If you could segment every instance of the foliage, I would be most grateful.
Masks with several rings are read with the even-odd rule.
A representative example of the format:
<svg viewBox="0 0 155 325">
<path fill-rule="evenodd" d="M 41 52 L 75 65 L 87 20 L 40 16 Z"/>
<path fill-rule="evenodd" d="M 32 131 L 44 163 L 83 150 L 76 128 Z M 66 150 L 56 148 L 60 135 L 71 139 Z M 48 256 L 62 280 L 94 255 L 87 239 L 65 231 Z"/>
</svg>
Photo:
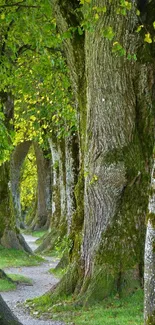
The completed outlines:
<svg viewBox="0 0 155 325">
<path fill-rule="evenodd" d="M 0 72 L 1 83 L 0 88 L 0 92 L 11 92 L 14 96 L 15 111 L 14 118 L 11 122 L 14 126 L 14 146 L 22 141 L 27 140 L 33 140 L 43 144 L 44 138 L 50 136 L 51 132 L 56 132 L 59 138 L 65 135 L 72 129 L 76 127 L 76 116 L 70 89 L 70 83 L 66 66 L 63 58 L 63 54 L 61 48 L 62 38 L 56 31 L 56 24 L 52 14 L 52 8 L 51 3 L 47 0 L 43 2 L 38 0 L 35 3 L 31 0 L 16 2 L 14 1 L 10 4 L 4 0 L 0 6 L 0 20 L 1 24 L 0 31 L 2 36 L 0 42 L 0 61 L 1 65 Z M 0 139 L 2 138 L 2 154 L 0 150 L 1 161 L 6 155 L 6 150 L 8 150 L 7 131 L 4 126 L 1 128 Z"/>
<path fill-rule="evenodd" d="M 35 158 L 33 146 L 32 146 L 29 151 L 25 160 L 23 164 L 21 173 L 20 192 L 20 196 L 22 212 L 26 214 L 29 210 L 34 204 L 36 198 L 37 178 L 37 173 L 36 160 Z"/>
<path fill-rule="evenodd" d="M 3 113 L 1 111 L 0 114 L 0 165 L 5 161 L 9 159 L 11 149 L 13 148 L 12 143 L 11 135 L 8 131 L 4 123 L 5 118 Z"/>
<path fill-rule="evenodd" d="M 151 26 L 147 26 L 144 21 L 142 24 L 141 12 L 136 7 L 136 2 L 132 1 L 120 0 L 118 4 L 114 9 L 116 17 L 116 21 L 119 14 L 120 19 L 128 15 L 129 12 L 134 10 L 137 17 L 137 28 L 136 32 L 139 33 L 142 31 L 142 35 L 144 43 L 151 43 L 155 42 L 155 35 L 153 29 L 155 29 L 155 21 L 151 22 Z M 84 18 L 81 23 L 77 28 L 80 36 L 85 30 L 89 32 L 93 32 L 100 18 L 102 18 L 109 8 L 111 4 L 111 0 L 109 0 L 109 5 L 97 6 L 93 6 L 93 0 L 80 0 L 81 7 L 80 9 L 83 13 Z M 128 52 L 124 49 L 123 44 L 120 44 L 117 38 L 117 36 L 114 26 L 108 25 L 101 29 L 100 30 L 100 34 L 105 38 L 113 42 L 112 52 L 120 56 L 126 56 L 128 60 L 137 60 L 136 54 Z M 145 31 L 143 34 L 143 29 Z"/>
</svg>

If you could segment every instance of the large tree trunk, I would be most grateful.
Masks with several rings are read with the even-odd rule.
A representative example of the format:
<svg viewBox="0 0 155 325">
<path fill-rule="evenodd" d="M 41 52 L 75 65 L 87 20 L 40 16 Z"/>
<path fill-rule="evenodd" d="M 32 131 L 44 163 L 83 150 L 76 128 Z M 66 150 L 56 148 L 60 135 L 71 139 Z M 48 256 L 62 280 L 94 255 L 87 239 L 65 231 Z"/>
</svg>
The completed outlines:
<svg viewBox="0 0 155 325">
<path fill-rule="evenodd" d="M 112 54 L 112 43 L 103 37 L 101 32 L 107 25 L 112 27 L 116 33 L 116 39 L 128 53 L 136 53 L 141 44 L 134 32 L 137 22 L 136 12 L 132 10 L 126 17 L 116 15 L 115 11 L 119 1 L 110 4 L 107 0 L 107 12 L 101 15 L 97 21 L 92 32 L 86 31 L 85 47 L 83 41 L 83 36 L 75 34 L 72 40 L 65 40 L 64 48 L 71 73 L 73 88 L 77 100 L 80 117 L 79 121 L 80 137 L 80 163 L 85 172 L 84 196 L 79 199 L 82 191 L 77 194 L 77 212 L 79 207 L 78 200 L 84 205 L 84 223 L 82 247 L 80 256 L 81 266 L 73 267 L 75 275 L 70 274 L 70 281 L 72 285 L 67 289 L 67 293 L 73 292 L 76 288 L 85 301 L 90 302 L 92 298 L 101 299 L 112 291 L 116 290 L 121 291 L 122 283 L 130 270 L 137 266 L 141 274 L 143 262 L 142 258 L 144 247 L 145 224 L 144 220 L 148 202 L 148 191 L 151 160 L 153 145 L 153 134 L 151 90 L 154 82 L 153 65 L 149 64 L 143 64 L 141 58 L 137 62 L 129 61 L 124 57 L 117 57 Z M 60 1 L 56 0 L 55 5 L 58 26 L 61 32 L 73 25 L 78 25 L 78 15 L 74 14 L 79 5 L 79 1 Z M 73 246 L 73 253 L 77 262 L 81 236 L 75 236 Z M 91 5 L 102 7 L 102 1 L 93 0 Z M 60 292 L 66 280 L 67 275 L 56 290 Z M 80 179 L 82 183 L 82 176 L 83 172 L 81 167 Z M 85 92 L 85 77 L 87 86 L 87 92 Z M 141 57 L 146 53 L 140 52 Z"/>
<path fill-rule="evenodd" d="M 57 140 L 54 136 L 51 138 L 49 138 L 49 143 L 51 152 L 52 160 L 52 174 L 53 178 L 52 185 L 52 212 L 51 223 L 50 227 L 57 227 L 59 224 L 61 217 L 61 202 L 60 183 L 60 173 L 59 162 L 60 158 L 58 148 L 58 144 Z"/>
<path fill-rule="evenodd" d="M 12 208 L 12 213 L 14 214 L 14 218 L 16 222 L 17 227 L 19 228 L 22 220 L 21 219 L 21 212 L 20 193 L 20 180 L 21 168 L 25 158 L 29 150 L 31 143 L 31 141 L 26 141 L 17 145 L 17 146 L 14 150 L 11 156 L 10 169 L 10 182 L 11 188 Z"/>
<path fill-rule="evenodd" d="M 18 321 L 18 320 L 13 314 L 10 309 L 0 295 L 0 324 L 3 325 L 22 325 L 22 323 Z"/>
<path fill-rule="evenodd" d="M 79 167 L 79 149 L 78 138 L 76 133 L 72 133 L 69 137 L 66 138 L 66 155 L 65 159 L 66 163 L 66 185 L 67 205 L 67 231 L 68 235 L 69 235 L 71 231 L 72 221 L 73 214 L 75 213 L 76 209 L 76 205 L 75 192 L 74 194 L 76 184 L 77 184 L 78 179 Z"/>
</svg>

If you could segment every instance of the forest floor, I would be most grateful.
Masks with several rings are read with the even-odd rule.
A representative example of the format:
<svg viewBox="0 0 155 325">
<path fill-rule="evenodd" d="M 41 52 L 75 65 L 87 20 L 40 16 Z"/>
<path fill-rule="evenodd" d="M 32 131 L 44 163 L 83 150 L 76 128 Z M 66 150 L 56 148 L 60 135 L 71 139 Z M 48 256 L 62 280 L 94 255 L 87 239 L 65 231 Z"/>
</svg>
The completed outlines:
<svg viewBox="0 0 155 325">
<path fill-rule="evenodd" d="M 50 257 L 45 257 L 46 261 L 41 264 L 37 266 L 19 267 L 17 268 L 13 267 L 4 269 L 4 271 L 10 274 L 13 273 L 19 274 L 32 279 L 32 285 L 28 285 L 20 284 L 16 287 L 18 288 L 14 291 L 10 291 L 1 293 L 2 296 L 9 306 L 14 313 L 22 323 L 24 325 L 63 325 L 64 323 L 57 321 L 38 319 L 36 319 L 29 315 L 28 311 L 21 304 L 27 299 L 28 299 L 43 295 L 46 292 L 54 285 L 59 281 L 53 275 L 48 272 L 49 269 L 55 267 L 58 261 L 54 258 Z M 35 243 L 36 239 L 30 235 L 24 235 L 26 241 L 33 251 L 38 247 Z"/>
</svg>

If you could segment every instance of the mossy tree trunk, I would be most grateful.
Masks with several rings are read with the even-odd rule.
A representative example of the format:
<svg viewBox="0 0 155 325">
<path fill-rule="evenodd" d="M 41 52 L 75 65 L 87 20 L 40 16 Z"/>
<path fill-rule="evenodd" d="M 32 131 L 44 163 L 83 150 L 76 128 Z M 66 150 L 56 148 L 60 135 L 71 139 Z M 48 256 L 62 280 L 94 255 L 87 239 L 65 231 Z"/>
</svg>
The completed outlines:
<svg viewBox="0 0 155 325">
<path fill-rule="evenodd" d="M 143 46 L 141 40 L 134 31 L 138 23 L 135 8 L 125 16 L 116 15 L 116 11 L 119 1 L 112 2 L 106 1 L 107 11 L 98 18 L 92 32 L 86 31 L 84 40 L 84 35 L 80 36 L 76 32 L 71 40 L 65 40 L 64 48 L 71 75 L 79 115 L 80 149 L 80 164 L 83 168 L 85 173 L 84 188 L 84 195 L 78 191 L 77 202 L 78 218 L 83 213 L 79 206 L 78 200 L 84 208 L 83 241 L 81 236 L 74 236 L 73 255 L 75 257 L 74 266 L 78 260 L 79 254 L 74 254 L 82 239 L 80 261 L 82 266 L 73 267 L 74 275 L 70 274 L 70 283 L 72 278 L 75 284 L 66 289 L 68 294 L 74 291 L 86 302 L 91 302 L 93 298 L 102 299 L 112 291 L 121 291 L 129 271 L 136 266 L 142 272 L 145 230 L 145 215 L 148 203 L 148 190 L 150 179 L 151 160 L 153 148 L 154 136 L 152 106 L 152 89 L 154 82 L 154 68 L 153 63 L 144 64 L 142 60 L 142 52 Z M 75 9 L 79 9 L 79 1 L 57 1 L 55 3 L 57 22 L 60 32 L 64 31 L 70 26 L 78 26 L 81 17 Z M 126 52 L 131 54 L 140 53 L 137 62 L 127 60 L 126 56 L 115 56 L 112 52 L 112 42 L 102 37 L 102 32 L 107 24 L 116 32 L 116 40 L 122 45 Z M 64 283 L 69 276 L 65 276 L 56 290 L 60 295 Z M 102 7 L 102 1 L 92 0 L 92 6 Z M 75 217 L 74 233 L 79 231 Z M 81 168 L 80 179 L 83 173 Z"/>
<path fill-rule="evenodd" d="M 52 210 L 51 223 L 50 227 L 57 227 L 59 224 L 61 217 L 61 203 L 60 184 L 60 177 L 59 162 L 60 156 L 59 158 L 58 145 L 57 139 L 53 136 L 52 138 L 49 138 L 49 143 L 51 152 L 52 160 Z"/>
<path fill-rule="evenodd" d="M 58 140 L 54 134 L 52 137 L 48 139 L 49 144 L 51 153 L 51 159 L 50 163 L 51 171 L 51 197 L 50 195 L 51 201 L 51 209 L 49 229 L 48 234 L 44 238 L 43 242 L 37 250 L 37 252 L 42 251 L 48 250 L 52 250 L 59 241 L 61 241 L 67 230 L 66 229 L 67 219 L 66 221 L 67 209 L 66 184 L 66 173 L 65 150 L 65 139 Z"/>
<path fill-rule="evenodd" d="M 0 167 L 0 226 L 0 237 L 1 239 L 3 235 L 6 228 L 10 226 L 11 228 L 11 224 L 12 222 L 14 226 L 15 225 L 14 221 L 11 220 L 10 198 L 10 193 L 8 184 L 9 180 L 9 163 L 6 163 L 1 166 Z"/>
<path fill-rule="evenodd" d="M 42 229 L 40 228 L 48 229 L 49 225 L 50 225 L 51 207 L 51 161 L 49 157 L 45 157 L 44 154 L 43 150 L 41 149 L 37 143 L 34 143 L 34 147 L 36 159 L 37 169 L 38 184 L 37 195 L 37 206 L 36 215 L 32 223 L 32 229 L 35 230 Z"/>
<path fill-rule="evenodd" d="M 32 252 L 26 243 L 24 239 L 20 233 L 16 223 L 16 220 L 18 213 L 16 215 L 15 211 L 18 212 L 17 206 L 14 205 L 14 201 L 13 192 L 16 199 L 18 195 L 19 175 L 20 170 L 16 170 L 16 166 L 14 164 L 15 170 L 17 173 L 17 184 L 15 178 L 13 178 L 13 183 L 10 177 L 10 173 L 13 177 L 14 176 L 10 171 L 10 163 L 5 161 L 0 167 L 0 225 L 1 223 L 0 232 L 0 241 L 3 246 L 10 248 L 22 249 L 30 253 Z M 8 93 L 1 93 L 1 101 L 5 118 L 5 124 L 9 131 L 11 127 L 10 120 L 13 119 L 14 109 L 14 104 L 13 97 Z M 15 161 L 17 159 L 17 164 L 21 160 L 21 162 L 23 158 L 18 159 L 18 153 L 17 156 L 14 150 L 13 156 L 15 153 Z M 20 145 L 17 150 L 17 152 L 20 151 Z M 25 156 L 22 152 L 20 156 Z M 18 166 L 20 168 L 20 162 Z M 14 161 L 12 159 L 11 163 Z M 12 190 L 15 188 L 15 191 Z"/>
<path fill-rule="evenodd" d="M 77 184 L 78 179 L 79 167 L 79 144 L 78 137 L 76 133 L 72 133 L 69 137 L 66 138 L 66 184 L 67 206 L 67 231 L 68 235 L 70 234 L 72 222 L 72 217 L 76 210 L 76 205 L 75 192 L 74 194 L 76 184 Z"/>
<path fill-rule="evenodd" d="M 66 187 L 66 169 L 65 152 L 65 141 L 64 139 L 60 139 L 58 142 L 58 146 L 59 162 L 59 177 L 60 195 L 60 200 L 61 212 L 60 223 L 65 224 L 66 224 L 67 205 Z"/>
<path fill-rule="evenodd" d="M 21 168 L 25 158 L 29 150 L 31 143 L 31 141 L 26 141 L 17 145 L 13 152 L 11 156 L 10 167 L 10 179 L 11 199 L 11 203 L 12 213 L 14 214 L 14 218 L 16 222 L 17 227 L 19 228 L 22 220 L 21 219 L 21 212 L 20 193 L 20 180 Z"/>
</svg>

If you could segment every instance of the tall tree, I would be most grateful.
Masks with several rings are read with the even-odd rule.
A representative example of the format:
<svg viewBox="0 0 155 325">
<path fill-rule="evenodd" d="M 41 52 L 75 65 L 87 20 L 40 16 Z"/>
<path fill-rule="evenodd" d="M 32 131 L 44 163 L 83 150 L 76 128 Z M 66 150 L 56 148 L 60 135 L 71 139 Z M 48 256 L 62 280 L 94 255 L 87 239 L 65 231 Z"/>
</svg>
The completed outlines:
<svg viewBox="0 0 155 325">
<path fill-rule="evenodd" d="M 70 31 L 70 25 L 74 28 L 73 38 L 65 39 L 64 50 L 72 81 L 72 85 L 76 100 L 79 118 L 79 127 L 81 159 L 81 172 L 79 178 L 80 190 L 77 194 L 77 201 L 78 219 L 82 221 L 84 213 L 83 237 L 73 235 L 73 266 L 57 287 L 54 295 L 61 292 L 70 293 L 75 291 L 86 302 L 91 302 L 93 298 L 101 299 L 113 290 L 121 292 L 123 282 L 128 270 L 138 265 L 140 278 L 142 274 L 145 228 L 145 218 L 148 202 L 148 191 L 152 161 L 153 141 L 154 143 L 152 90 L 154 83 L 154 66 L 151 59 L 146 58 L 147 45 L 143 45 L 143 40 L 134 33 L 138 23 L 135 6 L 129 11 L 125 2 L 116 1 L 110 2 L 105 0 L 105 8 L 102 1 L 80 1 L 67 1 L 55 0 L 55 13 L 60 34 Z M 78 233 L 77 218 L 73 227 Z M 66 278 L 71 280 L 67 288 L 65 284 Z M 134 61 L 134 54 L 137 54 L 138 61 Z M 81 251 L 79 256 L 79 248 L 81 244 Z M 81 269 L 79 269 L 79 260 L 81 264 Z"/>
</svg>

